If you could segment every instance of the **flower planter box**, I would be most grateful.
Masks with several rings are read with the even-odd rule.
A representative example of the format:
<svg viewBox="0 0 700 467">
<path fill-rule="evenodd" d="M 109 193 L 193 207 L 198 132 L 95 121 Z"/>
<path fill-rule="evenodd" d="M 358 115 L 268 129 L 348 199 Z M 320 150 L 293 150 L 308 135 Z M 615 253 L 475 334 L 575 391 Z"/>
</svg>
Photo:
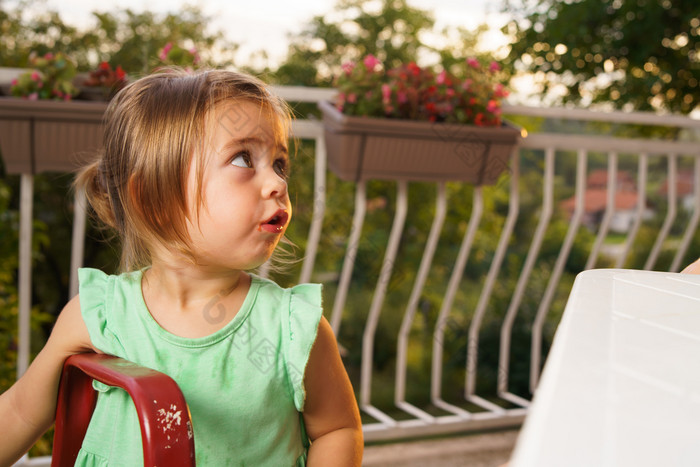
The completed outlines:
<svg viewBox="0 0 700 467">
<path fill-rule="evenodd" d="M 329 167 L 341 180 L 356 181 L 373 179 L 390 180 L 440 181 L 461 181 L 479 185 L 495 183 L 501 173 L 507 169 L 512 151 L 522 132 L 508 123 L 500 127 L 481 127 L 469 125 L 348 116 L 341 113 L 328 101 L 318 103 L 322 113 Z"/>
<path fill-rule="evenodd" d="M 73 171 L 91 158 L 95 151 L 102 147 L 103 129 L 102 118 L 107 106 L 105 102 L 95 102 L 31 101 L 17 98 L 0 97 L 0 148 L 6 172 L 10 174 L 25 174 L 51 171 L 64 172 Z"/>
</svg>

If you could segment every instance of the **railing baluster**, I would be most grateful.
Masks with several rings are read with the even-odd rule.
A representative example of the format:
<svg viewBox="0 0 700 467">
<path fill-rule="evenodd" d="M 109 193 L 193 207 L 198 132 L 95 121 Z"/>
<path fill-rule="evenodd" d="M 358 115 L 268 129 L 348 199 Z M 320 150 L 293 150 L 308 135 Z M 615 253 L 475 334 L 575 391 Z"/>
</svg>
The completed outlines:
<svg viewBox="0 0 700 467">
<path fill-rule="evenodd" d="M 679 271 L 683 259 L 693 238 L 699 222 L 700 220 L 700 164 L 697 158 L 694 162 L 694 176 L 693 180 L 694 200 L 694 207 L 692 216 L 688 223 L 687 227 L 685 231 L 680 245 L 670 268 L 671 273 Z"/>
<path fill-rule="evenodd" d="M 431 421 L 435 418 L 405 401 L 406 374 L 407 368 L 407 355 L 408 340 L 416 311 L 432 262 L 447 211 L 446 206 L 447 202 L 445 182 L 437 183 L 437 190 L 435 214 L 418 272 L 406 310 L 404 315 L 399 333 L 397 347 L 396 377 L 395 388 L 395 403 L 399 408 L 427 421 Z"/>
<path fill-rule="evenodd" d="M 322 134 L 315 139 L 315 159 L 313 213 L 308 235 L 305 255 L 299 282 L 304 283 L 310 282 L 314 266 L 322 229 L 326 205 L 326 175 L 327 157 L 324 137 Z"/>
<path fill-rule="evenodd" d="M 550 147 L 545 150 L 545 173 L 543 191 L 543 204 L 539 222 L 526 259 L 525 265 L 518 282 L 513 300 L 517 299 L 518 308 L 523 295 L 525 287 L 530 276 L 541 247 L 548 224 L 552 215 L 553 205 L 554 163 L 555 149 Z M 541 328 L 538 328 L 533 325 L 531 349 L 530 388 L 533 393 L 536 386 L 538 377 L 541 357 Z"/>
<path fill-rule="evenodd" d="M 75 191 L 74 204 L 74 218 L 72 234 L 71 259 L 70 279 L 69 288 L 70 297 L 77 295 L 79 286 L 78 281 L 78 269 L 83 266 L 87 208 L 85 190 L 81 188 Z"/>
<path fill-rule="evenodd" d="M 444 335 L 444 331 L 451 308 L 464 271 L 481 218 L 483 211 L 483 202 L 482 187 L 476 186 L 473 193 L 473 204 L 468 226 L 463 239 L 458 255 L 437 320 L 433 336 L 433 341 L 431 375 L 431 400 L 434 405 L 447 411 L 466 418 L 472 417 L 470 413 L 458 407 L 443 401 L 441 397 Z"/>
<path fill-rule="evenodd" d="M 585 268 L 586 270 L 594 268 L 599 255 L 600 250 L 603 243 L 608 234 L 610 222 L 615 212 L 617 192 L 617 175 L 618 159 L 617 154 L 613 152 L 608 154 L 608 176 L 606 192 L 607 196 L 606 201 L 606 207 L 604 215 L 599 227 L 597 236 L 588 258 Z"/>
<path fill-rule="evenodd" d="M 519 208 L 514 211 L 510 211 L 505 223 L 480 296 L 468 333 L 467 358 L 465 389 L 465 398 L 469 401 L 489 410 L 499 413 L 503 412 L 502 408 L 482 398 L 475 395 L 477 373 L 479 330 L 499 272 L 513 231 Z M 519 172 L 511 171 L 511 193 L 518 190 Z M 512 167 L 518 168 L 517 160 Z M 512 155 L 511 159 L 517 159 L 516 155 Z"/>
<path fill-rule="evenodd" d="M 577 232 L 580 226 L 581 220 L 585 210 L 584 199 L 585 194 L 586 153 L 583 149 L 578 152 L 577 168 L 576 199 L 575 210 L 564 241 L 548 283 L 546 290 L 538 308 L 535 319 L 533 323 L 533 335 L 541 336 L 541 330 L 550 307 L 566 261 Z M 539 376 L 539 371 L 537 374 L 531 373 L 532 389 L 536 387 Z M 538 337 L 537 342 L 538 346 L 536 352 L 533 348 L 533 354 L 541 355 L 541 337 Z M 532 375 L 536 375 L 533 382 Z M 536 342 L 533 336 L 533 344 Z M 539 366 L 539 359 L 537 363 Z"/>
<path fill-rule="evenodd" d="M 644 266 L 644 270 L 650 270 L 654 267 L 665 240 L 671 228 L 676 216 L 677 169 L 677 155 L 671 154 L 668 159 L 669 176 L 668 177 L 668 211 L 663 224 L 648 258 Z"/>
<path fill-rule="evenodd" d="M 29 365 L 30 345 L 30 325 L 32 277 L 32 242 L 34 179 L 33 174 L 22 174 L 20 192 L 20 228 L 19 251 L 18 318 L 18 342 L 17 365 L 17 375 L 18 379 L 25 373 Z"/>
<path fill-rule="evenodd" d="M 500 335 L 499 369 L 497 374 L 498 382 L 498 394 L 500 397 L 520 405 L 527 406 L 527 401 L 508 392 L 508 379 L 510 355 L 510 348 L 513 323 L 517 314 L 518 307 L 510 306 L 505 316 Z M 508 216 L 506 221 L 506 225 L 502 239 L 505 238 L 505 232 L 508 232 L 508 236 L 512 235 L 512 232 L 519 214 L 520 203 L 519 184 L 519 176 L 520 172 L 519 165 L 519 150 L 515 149 L 511 163 L 512 178 L 511 181 Z"/>
<path fill-rule="evenodd" d="M 346 300 L 357 253 L 366 211 L 366 182 L 360 181 L 356 185 L 354 214 L 340 278 L 330 322 L 332 328 L 336 336 L 338 336 L 341 322 L 343 308 Z"/>
<path fill-rule="evenodd" d="M 396 210 L 387 248 L 368 316 L 363 336 L 360 390 L 360 406 L 366 411 L 376 417 L 379 410 L 371 406 L 371 389 L 374 341 L 377 325 L 381 310 L 393 269 L 406 218 L 408 197 L 406 181 L 399 181 L 397 193 Z M 378 417 L 385 423 L 394 423 L 391 418 Z"/>
<path fill-rule="evenodd" d="M 638 233 L 646 211 L 646 191 L 648 168 L 648 154 L 642 152 L 639 157 L 638 168 L 638 197 L 634 223 L 629 232 L 625 241 L 623 252 L 618 258 L 615 267 L 619 269 L 623 267 L 628 257 L 635 239 Z"/>
</svg>

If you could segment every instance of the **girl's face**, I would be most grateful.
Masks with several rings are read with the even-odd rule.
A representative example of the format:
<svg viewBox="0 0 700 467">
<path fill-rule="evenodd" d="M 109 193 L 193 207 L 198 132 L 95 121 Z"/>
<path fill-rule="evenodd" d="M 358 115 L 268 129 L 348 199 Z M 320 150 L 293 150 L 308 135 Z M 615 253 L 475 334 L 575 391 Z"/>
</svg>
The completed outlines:
<svg viewBox="0 0 700 467">
<path fill-rule="evenodd" d="M 264 263 L 270 256 L 285 232 L 291 217 L 291 206 L 288 195 L 286 178 L 289 165 L 287 140 L 279 137 L 278 120 L 258 104 L 248 101 L 222 103 L 215 108 L 206 119 L 204 143 L 195 149 L 190 165 L 187 183 L 188 209 L 188 232 L 192 241 L 192 252 L 198 264 L 209 267 L 240 270 L 252 269 Z M 201 200 L 197 197 L 197 167 L 203 157 Z"/>
</svg>

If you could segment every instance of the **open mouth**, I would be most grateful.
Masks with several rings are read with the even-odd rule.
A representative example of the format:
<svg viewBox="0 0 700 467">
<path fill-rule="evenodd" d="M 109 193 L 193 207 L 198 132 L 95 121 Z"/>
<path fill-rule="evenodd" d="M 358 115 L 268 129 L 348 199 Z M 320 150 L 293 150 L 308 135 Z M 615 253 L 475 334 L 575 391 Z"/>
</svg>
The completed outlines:
<svg viewBox="0 0 700 467">
<path fill-rule="evenodd" d="M 262 224 L 261 223 L 260 230 L 274 233 L 278 233 L 282 231 L 285 227 L 288 221 L 289 215 L 285 210 L 280 209 L 269 219 Z"/>
</svg>

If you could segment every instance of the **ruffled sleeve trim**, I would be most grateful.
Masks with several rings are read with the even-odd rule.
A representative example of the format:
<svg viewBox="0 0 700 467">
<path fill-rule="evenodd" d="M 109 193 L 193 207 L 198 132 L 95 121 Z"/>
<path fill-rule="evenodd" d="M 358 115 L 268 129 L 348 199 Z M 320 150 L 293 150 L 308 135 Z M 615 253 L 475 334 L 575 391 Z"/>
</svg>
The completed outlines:
<svg viewBox="0 0 700 467">
<path fill-rule="evenodd" d="M 304 410 L 305 396 L 304 377 L 305 371 L 313 345 L 316 339 L 318 327 L 322 314 L 322 290 L 320 284 L 303 284 L 293 287 L 290 291 L 289 313 L 283 321 L 285 352 L 285 362 L 290 386 L 295 406 L 300 413 Z"/>
<path fill-rule="evenodd" d="M 79 280 L 79 297 L 82 317 L 87 327 L 93 346 L 102 352 L 115 355 L 116 336 L 108 328 L 108 311 L 107 307 L 113 300 L 113 288 L 110 284 L 110 276 L 97 269 L 82 268 L 78 270 Z"/>
<path fill-rule="evenodd" d="M 86 450 L 81 449 L 78 454 L 77 458 L 74 465 L 77 467 L 108 467 L 109 465 L 108 460 L 103 457 L 84 451 Z"/>
</svg>

